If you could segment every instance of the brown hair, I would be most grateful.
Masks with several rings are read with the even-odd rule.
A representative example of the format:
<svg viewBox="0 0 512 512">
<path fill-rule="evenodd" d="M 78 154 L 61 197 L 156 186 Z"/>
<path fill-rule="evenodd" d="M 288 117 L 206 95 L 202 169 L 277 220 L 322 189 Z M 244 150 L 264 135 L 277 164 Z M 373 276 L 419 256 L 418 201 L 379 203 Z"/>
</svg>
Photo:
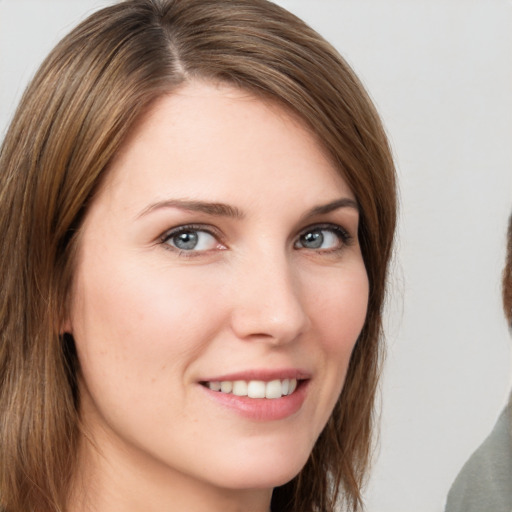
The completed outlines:
<svg viewBox="0 0 512 512">
<path fill-rule="evenodd" d="M 505 314 L 510 327 L 512 328 L 512 214 L 509 218 L 507 237 L 507 248 L 506 263 L 503 272 L 503 285 L 502 289 L 503 297 L 503 305 Z"/>
<path fill-rule="evenodd" d="M 90 200 L 127 133 L 155 99 L 194 77 L 225 81 L 277 101 L 296 112 L 319 137 L 353 191 L 361 208 L 359 238 L 370 284 L 367 318 L 353 353 L 343 392 L 305 467 L 296 478 L 273 492 L 273 510 L 332 512 L 338 500 L 354 511 L 361 503 L 360 489 L 370 458 L 373 406 L 380 361 L 381 315 L 396 218 L 395 172 L 387 140 L 378 116 L 362 85 L 344 60 L 319 35 L 290 13 L 265 0 L 128 0 L 94 13 L 62 40 L 42 65 L 23 97 L 0 151 L 0 267 L 3 271 L 0 286 L 0 502 L 7 512 L 34 510 L 64 511 L 79 436 L 78 397 L 75 379 L 76 364 L 72 339 L 59 336 L 67 305 L 79 230 Z"/>
</svg>

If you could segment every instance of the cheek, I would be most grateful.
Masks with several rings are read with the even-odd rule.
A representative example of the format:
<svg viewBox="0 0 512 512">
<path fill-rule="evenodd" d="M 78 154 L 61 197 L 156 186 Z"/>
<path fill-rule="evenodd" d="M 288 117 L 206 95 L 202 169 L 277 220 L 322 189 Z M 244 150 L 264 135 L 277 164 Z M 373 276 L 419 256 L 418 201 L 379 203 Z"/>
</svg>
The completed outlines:
<svg viewBox="0 0 512 512">
<path fill-rule="evenodd" d="M 322 428 L 331 413 L 343 387 L 353 350 L 365 322 L 368 303 L 369 286 L 365 268 L 362 264 L 354 267 L 352 272 L 346 272 L 342 278 L 328 280 L 319 292 L 315 304 L 314 320 L 323 359 L 321 370 L 324 386 L 321 396 L 322 403 L 320 407 L 323 411 Z"/>
<path fill-rule="evenodd" d="M 204 287 L 204 278 L 197 277 L 197 281 L 191 277 L 199 273 L 175 272 L 162 266 L 146 267 L 114 259 L 119 264 L 100 267 L 88 266 L 88 272 L 77 282 L 76 299 L 73 311 L 73 327 L 81 371 L 82 404 L 83 414 L 89 418 L 89 425 L 95 425 L 98 412 L 112 428 L 131 438 L 138 439 L 138 432 L 148 436 L 156 436 L 150 425 L 154 423 L 171 425 L 173 415 L 191 415 L 188 383 L 194 363 L 214 336 L 219 324 L 219 316 L 211 304 L 212 292 Z"/>
<path fill-rule="evenodd" d="M 332 279 L 326 282 L 316 295 L 314 319 L 316 327 L 322 335 L 323 347 L 327 354 L 340 358 L 344 361 L 349 357 L 365 322 L 367 312 L 369 288 L 367 275 L 363 265 L 359 265 L 339 279 Z"/>
<path fill-rule="evenodd" d="M 119 264 L 111 265 L 87 266 L 88 272 L 78 276 L 72 315 L 73 331 L 84 376 L 102 383 L 116 380 L 119 385 L 130 386 L 136 381 L 140 384 L 148 383 L 170 375 L 179 377 L 180 373 L 169 368 L 185 367 L 194 355 L 202 350 L 207 340 L 214 335 L 218 324 L 212 320 L 215 314 L 211 305 L 212 291 L 204 287 L 205 280 L 197 273 L 173 272 L 163 267 L 143 267 L 135 263 L 123 262 L 115 258 L 109 258 Z"/>
<path fill-rule="evenodd" d="M 330 417 L 342 390 L 353 350 L 364 324 L 367 311 L 369 286 L 365 268 L 362 262 L 332 273 L 330 277 L 324 276 L 321 280 L 317 279 L 308 300 L 313 335 L 308 352 L 319 355 L 317 378 L 312 382 L 316 392 L 314 411 L 310 416 L 316 419 L 311 439 L 314 442 Z M 309 279 L 310 284 L 314 281 Z"/>
<path fill-rule="evenodd" d="M 134 338 L 136 332 L 149 334 L 156 332 L 160 333 L 159 339 L 174 336 L 186 325 L 188 329 L 193 329 L 197 321 L 204 313 L 200 309 L 201 304 L 207 304 L 212 293 L 204 287 L 205 281 L 200 275 L 179 271 L 174 272 L 166 267 L 145 267 L 134 261 L 133 263 L 116 260 L 118 265 L 104 265 L 100 269 L 88 272 L 79 279 L 75 299 L 73 326 L 75 330 L 79 324 L 88 324 L 92 328 L 96 327 L 108 335 L 127 339 Z"/>
</svg>

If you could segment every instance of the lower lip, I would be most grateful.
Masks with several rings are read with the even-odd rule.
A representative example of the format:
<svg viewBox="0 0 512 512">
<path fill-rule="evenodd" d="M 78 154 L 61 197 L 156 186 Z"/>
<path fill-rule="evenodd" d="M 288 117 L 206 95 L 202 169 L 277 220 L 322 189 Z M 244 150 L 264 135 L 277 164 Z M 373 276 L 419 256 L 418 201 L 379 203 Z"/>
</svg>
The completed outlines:
<svg viewBox="0 0 512 512">
<path fill-rule="evenodd" d="M 210 399 L 246 418 L 257 421 L 274 421 L 286 419 L 299 411 L 305 400 L 309 381 L 303 380 L 292 394 L 275 399 L 256 399 L 245 396 L 238 396 L 228 393 L 213 391 L 206 387 L 201 385 L 201 387 Z"/>
</svg>

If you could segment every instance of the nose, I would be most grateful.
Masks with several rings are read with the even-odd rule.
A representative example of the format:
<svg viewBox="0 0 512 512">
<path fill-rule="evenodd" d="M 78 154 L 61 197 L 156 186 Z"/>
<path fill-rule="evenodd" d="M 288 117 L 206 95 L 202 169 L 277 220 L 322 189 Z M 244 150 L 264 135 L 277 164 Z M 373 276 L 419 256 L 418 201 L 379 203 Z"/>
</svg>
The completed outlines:
<svg viewBox="0 0 512 512">
<path fill-rule="evenodd" d="M 309 328 L 310 321 L 302 292 L 302 286 L 299 273 L 290 263 L 285 256 L 274 257 L 269 254 L 254 258 L 242 265 L 237 273 L 236 288 L 234 295 L 235 302 L 232 311 L 232 328 L 239 339 L 264 341 L 276 345 L 286 344 L 295 340 Z"/>
</svg>

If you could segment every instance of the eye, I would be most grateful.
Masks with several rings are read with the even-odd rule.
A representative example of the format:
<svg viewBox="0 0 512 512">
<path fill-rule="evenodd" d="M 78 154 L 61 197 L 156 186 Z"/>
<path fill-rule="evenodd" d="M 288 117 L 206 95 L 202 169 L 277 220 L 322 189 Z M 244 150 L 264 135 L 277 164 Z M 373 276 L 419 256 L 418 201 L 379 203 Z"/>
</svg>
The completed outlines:
<svg viewBox="0 0 512 512">
<path fill-rule="evenodd" d="M 162 242 L 179 251 L 190 252 L 194 252 L 207 251 L 215 249 L 223 249 L 224 247 L 212 233 L 205 229 L 191 226 L 181 226 L 183 227 L 176 228 L 166 233 L 163 237 Z"/>
<path fill-rule="evenodd" d="M 300 235 L 297 241 L 295 242 L 294 247 L 298 249 L 304 249 L 326 251 L 334 251 L 339 250 L 350 243 L 351 237 L 344 229 L 339 226 L 331 225 L 326 226 L 315 226 L 304 231 Z"/>
</svg>

